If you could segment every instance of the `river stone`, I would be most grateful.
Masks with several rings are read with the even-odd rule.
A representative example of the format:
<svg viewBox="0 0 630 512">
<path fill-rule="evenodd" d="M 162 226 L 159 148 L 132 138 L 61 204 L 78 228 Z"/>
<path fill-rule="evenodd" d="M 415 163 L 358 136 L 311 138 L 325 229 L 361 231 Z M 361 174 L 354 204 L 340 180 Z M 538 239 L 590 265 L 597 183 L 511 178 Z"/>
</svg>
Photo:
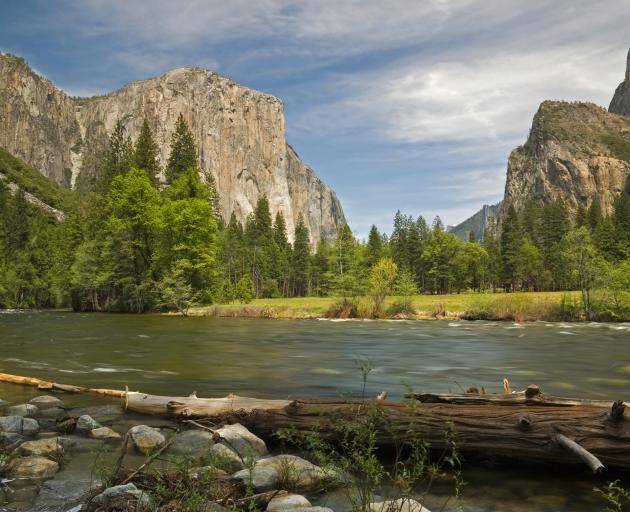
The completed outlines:
<svg viewBox="0 0 630 512">
<path fill-rule="evenodd" d="M 322 486 L 325 481 L 334 479 L 335 474 L 328 473 L 321 468 L 302 458 L 292 455 L 279 455 L 272 457 L 259 460 L 256 464 L 257 467 L 273 467 L 278 473 L 281 485 L 285 488 L 305 491 L 314 490 Z"/>
<path fill-rule="evenodd" d="M 229 474 L 225 471 L 212 465 L 206 466 L 193 468 L 188 471 L 189 477 L 196 480 L 201 479 L 209 479 L 213 480 L 220 479 L 227 479 Z"/>
<path fill-rule="evenodd" d="M 213 435 L 209 432 L 202 430 L 186 430 L 186 431 L 176 434 L 175 438 L 169 448 L 169 451 L 183 455 L 193 455 L 197 457 L 203 456 L 215 443 L 213 439 Z"/>
<path fill-rule="evenodd" d="M 49 478 L 55 475 L 59 469 L 58 463 L 44 457 L 36 456 L 31 456 L 27 457 L 14 459 L 9 465 L 8 468 L 10 475 L 17 478 Z"/>
<path fill-rule="evenodd" d="M 152 506 L 152 501 L 149 495 L 138 489 L 132 482 L 128 484 L 115 486 L 105 489 L 102 493 L 94 497 L 90 502 L 87 509 L 89 511 L 93 511 L 98 509 L 107 510 L 149 510 Z"/>
<path fill-rule="evenodd" d="M 262 492 L 277 489 L 279 481 L 279 476 L 277 470 L 273 467 L 269 466 L 265 467 L 257 467 L 257 466 L 252 469 L 244 469 L 233 474 L 232 477 L 233 479 L 241 482 L 246 485 L 251 484 L 255 492 Z"/>
<path fill-rule="evenodd" d="M 54 420 L 55 422 L 61 419 L 65 416 L 65 410 L 59 407 L 52 406 L 45 409 L 40 409 L 39 417 L 41 418 Z"/>
<path fill-rule="evenodd" d="M 107 440 L 112 439 L 117 439 L 121 438 L 121 435 L 108 427 L 100 427 L 90 431 L 89 436 L 95 439 Z"/>
<path fill-rule="evenodd" d="M 0 432 L 0 451 L 4 450 L 8 452 L 11 451 L 22 443 L 24 437 L 20 434 L 12 432 Z"/>
<path fill-rule="evenodd" d="M 32 398 L 29 402 L 29 404 L 35 405 L 41 410 L 52 408 L 52 407 L 61 408 L 64 406 L 63 401 L 56 397 L 47 395 L 43 395 Z"/>
<path fill-rule="evenodd" d="M 38 416 L 39 410 L 37 406 L 30 404 L 20 404 L 8 407 L 7 406 L 5 413 L 11 416 L 19 416 L 29 418 L 34 418 Z"/>
<path fill-rule="evenodd" d="M 87 434 L 93 430 L 101 427 L 102 425 L 95 420 L 89 415 L 85 414 L 80 416 L 77 421 L 75 429 L 76 432 L 81 433 Z"/>
<path fill-rule="evenodd" d="M 264 441 L 250 432 L 249 430 L 240 424 L 236 423 L 237 424 L 227 425 L 217 430 L 216 433 L 220 435 L 223 444 L 236 451 L 242 458 L 261 456 L 267 454 L 267 448 Z"/>
<path fill-rule="evenodd" d="M 41 490 L 32 506 L 32 510 L 41 511 L 65 511 L 72 510 L 72 507 L 79 504 L 85 495 L 99 486 L 99 481 L 91 479 L 77 479 L 59 480 L 56 478 L 43 483 Z M 59 476 L 64 475 L 61 472 Z"/>
<path fill-rule="evenodd" d="M 212 461 L 213 465 L 230 473 L 236 472 L 244 468 L 244 463 L 235 451 L 223 444 L 218 443 L 212 446 L 209 450 L 209 455 Z"/>
<path fill-rule="evenodd" d="M 378 503 L 371 503 L 368 507 L 368 512 L 431 512 L 418 502 L 410 498 L 401 498 L 397 500 L 389 500 Z"/>
<path fill-rule="evenodd" d="M 303 496 L 298 494 L 287 494 L 289 495 L 277 496 L 270 500 L 266 508 L 266 512 L 277 512 L 299 508 L 309 508 L 313 505 Z"/>
<path fill-rule="evenodd" d="M 73 409 L 65 412 L 69 418 L 79 418 L 80 416 L 87 415 L 91 417 L 96 421 L 102 423 L 110 423 L 118 420 L 125 414 L 122 406 L 110 404 L 111 405 L 91 406 Z"/>
<path fill-rule="evenodd" d="M 157 429 L 144 425 L 137 425 L 130 429 L 129 432 L 136 447 L 140 452 L 146 455 L 150 454 L 162 446 L 165 442 L 165 438 Z"/>
<path fill-rule="evenodd" d="M 0 432 L 16 433 L 28 436 L 36 434 L 39 430 L 39 425 L 37 421 L 31 418 L 25 418 L 21 416 L 12 415 L 14 416 L 8 416 L 0 417 Z"/>
<path fill-rule="evenodd" d="M 40 439 L 24 442 L 17 450 L 18 453 L 24 456 L 36 456 L 54 458 L 62 455 L 64 450 L 59 438 L 55 437 L 53 438 Z"/>
</svg>

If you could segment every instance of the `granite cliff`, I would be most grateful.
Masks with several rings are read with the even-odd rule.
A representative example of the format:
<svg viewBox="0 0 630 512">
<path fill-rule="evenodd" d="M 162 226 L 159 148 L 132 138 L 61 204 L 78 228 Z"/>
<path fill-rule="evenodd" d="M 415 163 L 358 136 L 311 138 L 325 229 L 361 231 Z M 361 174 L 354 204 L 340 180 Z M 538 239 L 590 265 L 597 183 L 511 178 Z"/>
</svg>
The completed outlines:
<svg viewBox="0 0 630 512">
<path fill-rule="evenodd" d="M 624 81 L 620 83 L 615 92 L 609 107 L 609 112 L 630 117 L 630 49 L 627 57 L 626 72 Z"/>
<path fill-rule="evenodd" d="M 342 207 L 336 196 L 299 157 L 286 141 L 282 102 L 276 97 L 247 88 L 207 70 L 198 68 L 179 68 L 158 77 L 132 83 L 107 95 L 88 98 L 72 98 L 32 71 L 22 59 L 0 53 L 0 146 L 39 170 L 42 174 L 64 187 L 82 190 L 91 188 L 98 176 L 97 157 L 103 149 L 117 121 L 121 120 L 128 134 L 135 140 L 145 117 L 153 130 L 163 165 L 167 160 L 170 140 L 178 115 L 183 114 L 197 140 L 202 177 L 213 176 L 221 199 L 221 211 L 227 220 L 233 212 L 241 222 L 251 213 L 259 198 L 266 194 L 273 215 L 279 211 L 284 214 L 290 236 L 300 213 L 304 216 L 314 243 L 321 237 L 331 240 L 345 223 Z"/>
</svg>

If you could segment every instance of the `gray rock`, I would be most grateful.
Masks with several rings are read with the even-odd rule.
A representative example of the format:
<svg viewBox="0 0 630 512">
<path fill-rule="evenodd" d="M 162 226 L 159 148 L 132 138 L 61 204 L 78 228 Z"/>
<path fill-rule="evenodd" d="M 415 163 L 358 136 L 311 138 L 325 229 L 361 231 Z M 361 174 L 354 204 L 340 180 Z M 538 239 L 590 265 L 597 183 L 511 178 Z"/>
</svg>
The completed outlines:
<svg viewBox="0 0 630 512">
<path fill-rule="evenodd" d="M 89 479 L 75 479 L 59 480 L 56 478 L 44 482 L 40 491 L 32 507 L 35 511 L 57 512 L 67 511 L 81 502 L 83 497 L 100 484 L 97 480 Z M 63 476 L 61 472 L 58 477 Z"/>
<path fill-rule="evenodd" d="M 39 414 L 39 410 L 37 406 L 30 404 L 20 404 L 8 407 L 7 406 L 5 413 L 11 416 L 18 416 L 30 418 L 36 418 Z"/>
<path fill-rule="evenodd" d="M 268 466 L 266 467 L 255 467 L 252 469 L 244 469 L 232 475 L 233 479 L 241 482 L 246 485 L 251 484 L 255 492 L 262 492 L 272 490 L 277 488 L 279 483 L 279 476 L 277 471 L 274 467 Z"/>
<path fill-rule="evenodd" d="M 102 425 L 95 420 L 89 415 L 83 415 L 78 418 L 75 429 L 76 432 L 79 433 L 87 434 L 93 430 L 101 427 Z"/>
<path fill-rule="evenodd" d="M 256 467 L 273 467 L 277 471 L 280 480 L 280 484 L 283 488 L 304 491 L 311 491 L 321 488 L 325 483 L 330 482 L 336 479 L 336 474 L 330 471 L 326 471 L 306 460 L 293 455 L 280 455 L 260 460 L 256 463 Z"/>
<path fill-rule="evenodd" d="M 59 464 L 44 457 L 36 456 L 28 456 L 30 457 L 19 458 L 15 459 L 9 463 L 8 470 L 10 475 L 17 478 L 49 478 L 55 475 L 59 469 Z"/>
<path fill-rule="evenodd" d="M 99 508 L 106 510 L 149 510 L 152 506 L 152 500 L 148 494 L 136 488 L 132 482 L 128 484 L 115 486 L 105 489 L 102 493 L 94 497 L 88 505 L 88 510 L 95 510 Z"/>
<path fill-rule="evenodd" d="M 36 434 L 39 430 L 39 425 L 37 421 L 31 418 L 25 418 L 21 416 L 14 415 L 12 416 L 8 416 L 0 417 L 0 432 L 12 433 L 16 433 L 28 436 Z"/>
<path fill-rule="evenodd" d="M 215 443 L 211 433 L 203 430 L 187 430 L 176 435 L 174 440 L 168 449 L 171 452 L 182 455 L 192 455 L 196 457 L 200 457 L 206 454 Z"/>
<path fill-rule="evenodd" d="M 244 468 L 244 462 L 235 451 L 221 443 L 219 443 L 212 446 L 209 450 L 209 456 L 213 465 L 230 473 L 236 472 Z"/>
<path fill-rule="evenodd" d="M 61 408 L 64 406 L 63 401 L 56 397 L 48 395 L 43 395 L 32 398 L 29 402 L 29 404 L 35 405 L 41 410 L 52 408 L 52 407 Z"/>
<path fill-rule="evenodd" d="M 146 455 L 150 454 L 162 446 L 165 442 L 165 437 L 156 429 L 143 425 L 138 425 L 129 430 L 129 432 L 136 448 L 142 453 Z"/>
<path fill-rule="evenodd" d="M 69 418 L 79 418 L 80 416 L 87 415 L 91 417 L 96 421 L 102 423 L 110 423 L 118 420 L 124 416 L 124 410 L 122 406 L 116 405 L 104 405 L 102 406 L 92 406 L 68 410 L 66 413 Z"/>
<path fill-rule="evenodd" d="M 308 508 L 312 507 L 311 503 L 304 496 L 297 494 L 287 494 L 289 495 L 277 496 L 271 499 L 268 504 L 266 510 L 268 512 L 278 512 L 286 510 L 292 510 L 298 508 Z"/>
<path fill-rule="evenodd" d="M 197 480 L 202 479 L 216 480 L 217 479 L 227 479 L 229 475 L 226 471 L 211 465 L 206 466 L 193 468 L 188 472 L 190 478 Z"/>
<path fill-rule="evenodd" d="M 261 456 L 267 454 L 267 448 L 264 441 L 250 432 L 250 431 L 240 424 L 227 425 L 215 431 L 220 435 L 223 444 L 234 450 L 243 458 Z"/>
<path fill-rule="evenodd" d="M 65 410 L 61 408 L 52 406 L 44 409 L 40 409 L 39 418 L 54 420 L 55 422 L 61 419 L 65 416 Z"/>
<path fill-rule="evenodd" d="M 368 512 L 431 512 L 418 502 L 410 498 L 402 498 L 397 500 L 389 500 L 377 503 L 372 503 L 369 505 Z"/>
<path fill-rule="evenodd" d="M 55 458 L 63 454 L 64 450 L 63 446 L 58 437 L 41 439 L 24 442 L 17 450 L 18 453 L 24 456 L 38 456 L 50 458 Z"/>
<path fill-rule="evenodd" d="M 15 448 L 21 444 L 23 440 L 23 436 L 20 434 L 12 432 L 0 432 L 0 450 L 12 451 Z"/>
<path fill-rule="evenodd" d="M 91 438 L 105 440 L 120 439 L 121 435 L 108 427 L 102 427 L 91 430 L 89 434 Z"/>
</svg>

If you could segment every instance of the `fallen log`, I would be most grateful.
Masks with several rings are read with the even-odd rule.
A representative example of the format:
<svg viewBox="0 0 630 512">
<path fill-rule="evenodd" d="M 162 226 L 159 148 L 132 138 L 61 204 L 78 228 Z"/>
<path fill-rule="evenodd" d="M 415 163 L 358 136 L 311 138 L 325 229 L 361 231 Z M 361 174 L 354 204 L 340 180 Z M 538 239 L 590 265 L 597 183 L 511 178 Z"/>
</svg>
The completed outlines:
<svg viewBox="0 0 630 512">
<path fill-rule="evenodd" d="M 539 390 L 533 397 L 531 390 L 501 395 L 418 395 L 416 401 L 400 403 L 377 400 L 312 399 L 302 400 L 276 400 L 251 398 L 232 395 L 222 398 L 170 397 L 115 390 L 98 390 L 98 394 L 121 397 L 129 411 L 184 420 L 204 418 L 216 423 L 240 423 L 261 436 L 270 436 L 282 429 L 310 430 L 316 428 L 322 436 L 334 441 L 340 437 L 339 423 L 355 421 L 372 408 L 379 410 L 381 419 L 376 433 L 379 446 L 393 448 L 420 438 L 436 450 L 446 450 L 455 438 L 460 454 L 533 463 L 577 464 L 587 462 L 590 468 L 599 472 L 602 466 L 630 471 L 630 419 L 624 413 L 624 402 L 588 401 L 544 396 Z M 92 388 L 77 388 L 92 392 Z"/>
<path fill-rule="evenodd" d="M 93 394 L 101 396 L 109 396 L 117 398 L 124 398 L 126 391 L 107 389 L 93 388 L 56 383 L 36 378 L 12 375 L 13 374 L 0 373 L 0 382 L 36 387 L 41 390 L 55 392 L 78 393 L 84 393 Z"/>
</svg>

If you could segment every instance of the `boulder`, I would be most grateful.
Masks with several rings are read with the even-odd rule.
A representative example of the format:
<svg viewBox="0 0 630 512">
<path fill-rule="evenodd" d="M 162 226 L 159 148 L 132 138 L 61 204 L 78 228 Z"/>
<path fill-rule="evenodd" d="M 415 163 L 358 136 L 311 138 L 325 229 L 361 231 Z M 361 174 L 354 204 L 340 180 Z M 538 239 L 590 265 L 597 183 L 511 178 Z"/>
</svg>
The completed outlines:
<svg viewBox="0 0 630 512">
<path fill-rule="evenodd" d="M 39 410 L 37 406 L 30 404 L 20 404 L 16 405 L 7 407 L 5 413 L 11 416 L 19 416 L 29 418 L 36 418 L 39 414 Z"/>
<path fill-rule="evenodd" d="M 148 455 L 161 447 L 165 442 L 165 437 L 156 429 L 143 425 L 137 425 L 130 429 L 129 432 L 136 448 L 143 454 Z"/>
<path fill-rule="evenodd" d="M 89 436 L 95 439 L 107 440 L 116 439 L 120 439 L 121 435 L 108 427 L 100 427 L 90 431 Z"/>
<path fill-rule="evenodd" d="M 237 481 L 241 482 L 246 486 L 251 484 L 255 492 L 262 492 L 277 489 L 279 482 L 279 476 L 277 470 L 273 467 L 269 466 L 265 467 L 260 467 L 256 466 L 252 469 L 244 469 L 233 474 L 232 478 Z"/>
<path fill-rule="evenodd" d="M 32 398 L 28 403 L 33 405 L 37 407 L 41 410 L 48 409 L 54 407 L 58 408 L 62 408 L 64 405 L 63 401 L 56 397 L 47 395 L 42 395 Z"/>
<path fill-rule="evenodd" d="M 300 508 L 308 508 L 312 507 L 311 503 L 304 496 L 297 494 L 287 494 L 289 495 L 277 496 L 271 499 L 268 504 L 266 510 L 268 512 L 278 512 Z"/>
<path fill-rule="evenodd" d="M 0 417 L 0 432 L 12 433 L 16 433 L 28 436 L 36 434 L 39 430 L 39 425 L 37 421 L 31 418 L 27 418 L 17 415 L 10 416 L 6 416 Z"/>
<path fill-rule="evenodd" d="M 410 498 L 401 498 L 396 500 L 389 500 L 377 503 L 371 503 L 368 508 L 368 512 L 431 512 L 418 502 Z"/>
<path fill-rule="evenodd" d="M 221 443 L 218 443 L 209 448 L 209 456 L 213 465 L 230 473 L 236 472 L 244 468 L 244 462 L 235 451 Z"/>
<path fill-rule="evenodd" d="M 152 506 L 152 500 L 148 494 L 136 488 L 133 482 L 125 485 L 120 485 L 108 488 L 93 498 L 89 503 L 87 507 L 87 511 L 93 511 L 98 509 L 109 510 L 149 510 Z"/>
<path fill-rule="evenodd" d="M 52 406 L 45 409 L 40 409 L 39 417 L 46 419 L 54 420 L 55 422 L 61 419 L 65 416 L 65 410 L 59 407 Z"/>
<path fill-rule="evenodd" d="M 200 457 L 207 453 L 214 444 L 213 436 L 210 432 L 202 430 L 186 430 L 186 431 L 178 433 L 168 449 L 171 452 L 182 455 L 192 455 L 196 457 Z"/>
<path fill-rule="evenodd" d="M 281 488 L 288 489 L 306 491 L 312 491 L 322 487 L 325 483 L 335 479 L 336 474 L 328 472 L 306 460 L 293 455 L 279 455 L 274 457 L 259 460 L 256 464 L 257 467 L 273 467 L 278 472 Z"/>
<path fill-rule="evenodd" d="M 0 451 L 4 450 L 8 452 L 11 451 L 22 443 L 24 437 L 20 434 L 12 432 L 0 432 Z"/>
<path fill-rule="evenodd" d="M 19 458 L 15 459 L 9 463 L 8 469 L 10 476 L 17 478 L 49 478 L 55 475 L 59 469 L 58 463 L 44 457 L 36 456 L 28 456 L 30 457 Z"/>
<path fill-rule="evenodd" d="M 44 482 L 40 491 L 32 507 L 32 510 L 41 511 L 66 511 L 71 510 L 82 501 L 84 496 L 99 485 L 98 481 L 93 479 L 79 479 L 75 478 L 64 480 L 55 479 Z M 64 473 L 60 473 L 60 476 Z"/>
<path fill-rule="evenodd" d="M 238 453 L 242 457 L 257 457 L 267 454 L 267 448 L 264 441 L 250 432 L 250 431 L 240 424 L 227 425 L 215 431 L 222 440 L 221 442 Z"/>
<path fill-rule="evenodd" d="M 64 450 L 63 446 L 58 437 L 48 438 L 29 441 L 22 443 L 17 450 L 18 453 L 24 456 L 37 456 L 51 458 L 55 458 L 63 454 Z"/>
<path fill-rule="evenodd" d="M 85 414 L 86 415 L 81 415 L 78 419 L 76 423 L 75 432 L 80 433 L 87 434 L 93 430 L 101 427 L 102 425 L 95 420 L 89 415 Z"/>
</svg>

